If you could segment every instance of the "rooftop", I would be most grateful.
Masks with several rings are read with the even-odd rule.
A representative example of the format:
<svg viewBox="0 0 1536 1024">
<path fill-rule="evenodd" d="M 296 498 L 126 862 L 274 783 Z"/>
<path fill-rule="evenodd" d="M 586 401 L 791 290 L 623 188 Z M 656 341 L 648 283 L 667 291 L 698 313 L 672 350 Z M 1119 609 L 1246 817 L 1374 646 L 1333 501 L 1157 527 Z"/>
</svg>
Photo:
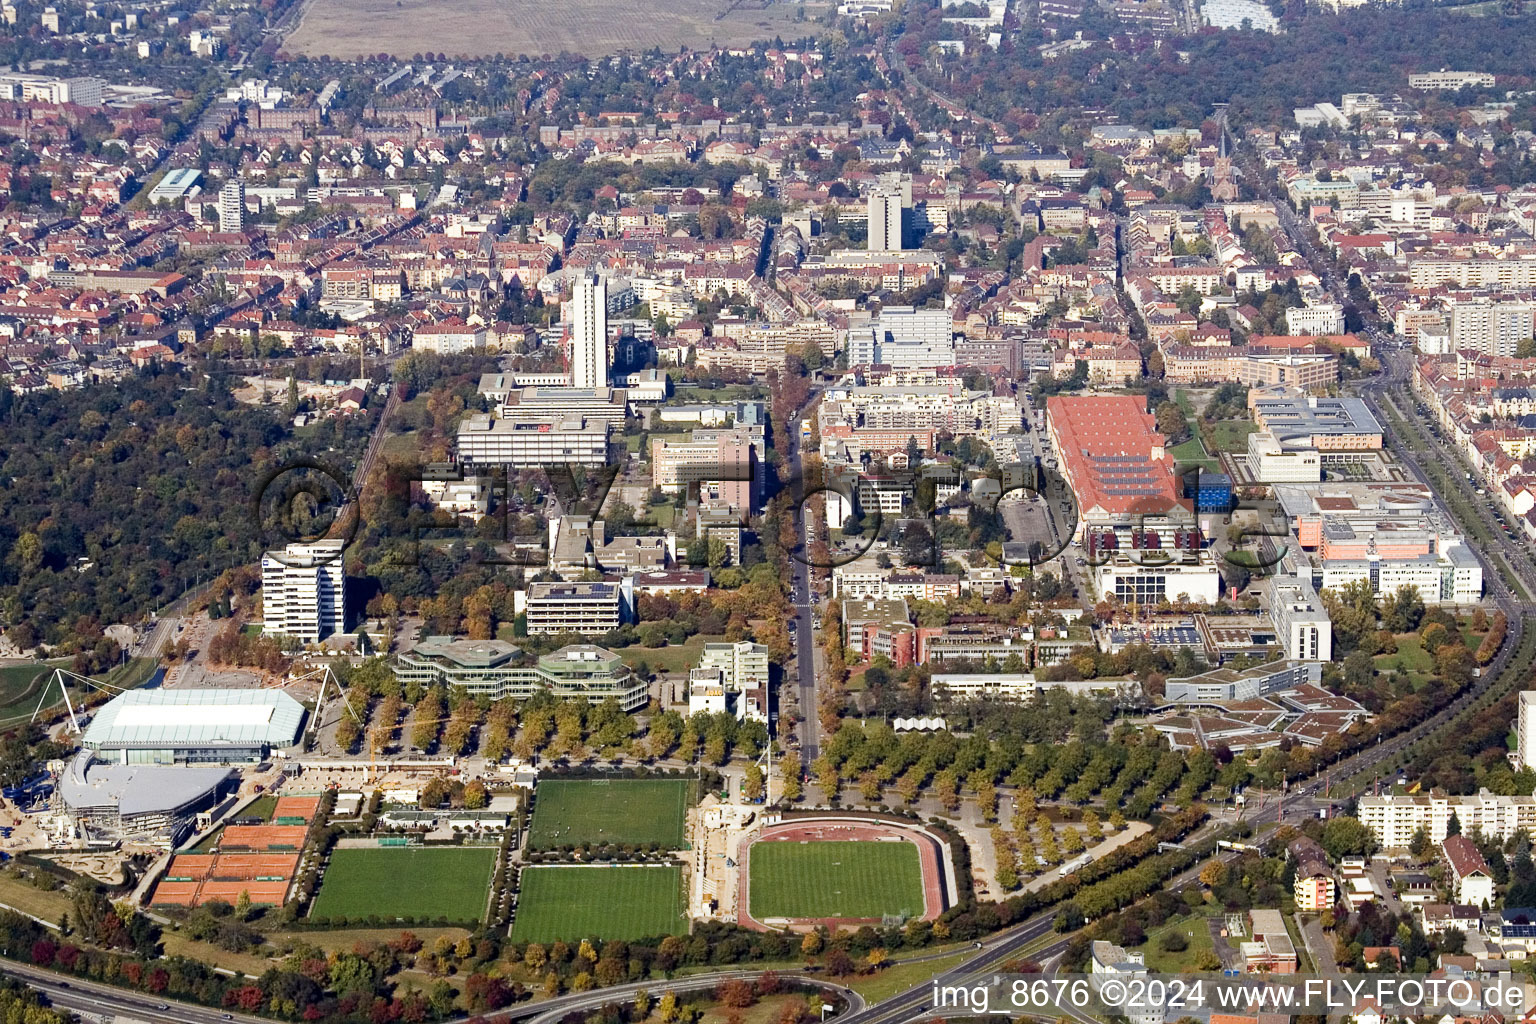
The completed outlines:
<svg viewBox="0 0 1536 1024">
<path fill-rule="evenodd" d="M 179 690 L 145 689 L 125 692 L 102 707 L 85 732 L 82 743 L 89 749 L 150 748 L 187 745 L 287 747 L 296 742 L 305 711 L 302 705 L 282 691 L 235 689 L 197 689 Z"/>
<path fill-rule="evenodd" d="M 162 812 L 173 812 L 196 802 L 216 790 L 232 773 L 225 767 L 168 766 L 109 764 L 94 761 L 90 751 L 82 751 L 71 763 L 60 779 L 60 793 L 67 805 L 74 809 L 99 809 L 114 808 L 123 816 Z"/>
</svg>

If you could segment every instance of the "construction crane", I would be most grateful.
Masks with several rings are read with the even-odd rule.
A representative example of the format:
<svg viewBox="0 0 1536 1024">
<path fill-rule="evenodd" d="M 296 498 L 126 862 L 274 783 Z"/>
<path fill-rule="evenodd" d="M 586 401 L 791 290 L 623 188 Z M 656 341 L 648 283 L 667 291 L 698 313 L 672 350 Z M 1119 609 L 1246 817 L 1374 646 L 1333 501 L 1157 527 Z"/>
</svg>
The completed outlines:
<svg viewBox="0 0 1536 1024">
<path fill-rule="evenodd" d="M 376 728 L 367 731 L 367 740 L 369 751 L 369 772 L 365 785 L 372 785 L 375 780 L 376 770 L 376 756 L 379 750 L 380 744 L 376 741 L 380 728 Z M 397 729 L 404 729 L 408 726 L 413 728 L 422 725 L 438 725 L 450 722 L 454 720 L 452 715 L 424 721 L 408 720 L 398 722 L 387 731 L 391 734 Z"/>
</svg>

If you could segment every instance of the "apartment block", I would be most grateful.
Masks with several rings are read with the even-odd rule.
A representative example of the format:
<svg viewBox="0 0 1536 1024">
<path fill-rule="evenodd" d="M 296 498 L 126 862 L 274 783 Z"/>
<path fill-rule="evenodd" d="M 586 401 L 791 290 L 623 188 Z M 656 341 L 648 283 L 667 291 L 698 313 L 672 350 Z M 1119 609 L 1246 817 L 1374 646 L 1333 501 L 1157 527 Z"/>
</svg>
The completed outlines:
<svg viewBox="0 0 1536 1024">
<path fill-rule="evenodd" d="M 346 619 L 345 585 L 342 560 L 343 540 L 337 539 L 291 544 L 281 551 L 269 551 L 262 558 L 263 635 L 288 637 L 301 642 L 317 642 L 327 636 L 344 631 Z"/>
<path fill-rule="evenodd" d="M 1450 796 L 1436 789 L 1429 794 L 1364 796 L 1357 803 L 1357 815 L 1384 848 L 1407 847 L 1417 829 L 1424 828 L 1431 842 L 1438 845 L 1445 841 L 1451 816 L 1455 815 L 1463 834 L 1478 832 L 1486 838 L 1506 840 L 1523 833 L 1536 839 L 1536 795 L 1509 796 L 1495 795 L 1485 788 L 1474 795 Z"/>
</svg>

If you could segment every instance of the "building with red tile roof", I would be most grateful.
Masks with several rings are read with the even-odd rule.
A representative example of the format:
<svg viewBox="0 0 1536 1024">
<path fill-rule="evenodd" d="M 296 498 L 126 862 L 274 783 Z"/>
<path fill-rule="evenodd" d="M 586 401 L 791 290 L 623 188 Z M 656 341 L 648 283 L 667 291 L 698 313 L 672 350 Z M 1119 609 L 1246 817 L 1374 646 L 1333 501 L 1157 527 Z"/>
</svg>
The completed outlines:
<svg viewBox="0 0 1536 1024">
<path fill-rule="evenodd" d="M 1066 480 L 1075 495 L 1079 506 L 1079 533 L 1086 529 L 1130 532 L 1161 527 L 1175 528 L 1193 524 L 1192 502 L 1182 497 L 1173 472 L 1173 460 L 1166 455 L 1166 438 L 1156 430 L 1155 417 L 1146 411 L 1144 399 L 1127 395 L 1057 396 L 1047 401 L 1047 420 L 1050 437 Z"/>
</svg>

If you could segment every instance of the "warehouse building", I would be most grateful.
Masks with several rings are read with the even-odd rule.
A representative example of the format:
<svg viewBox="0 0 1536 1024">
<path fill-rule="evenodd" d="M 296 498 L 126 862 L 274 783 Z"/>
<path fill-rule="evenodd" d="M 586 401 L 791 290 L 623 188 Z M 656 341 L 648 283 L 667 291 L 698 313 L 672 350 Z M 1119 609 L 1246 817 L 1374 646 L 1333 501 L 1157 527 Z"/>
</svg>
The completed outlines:
<svg viewBox="0 0 1536 1024">
<path fill-rule="evenodd" d="M 297 743 L 305 712 L 301 704 L 281 691 L 234 689 L 195 689 L 183 690 L 141 689 L 123 693 L 99 709 L 83 736 L 82 745 L 102 762 L 132 765 L 224 764 L 260 762 L 273 750 L 289 747 Z"/>
</svg>

